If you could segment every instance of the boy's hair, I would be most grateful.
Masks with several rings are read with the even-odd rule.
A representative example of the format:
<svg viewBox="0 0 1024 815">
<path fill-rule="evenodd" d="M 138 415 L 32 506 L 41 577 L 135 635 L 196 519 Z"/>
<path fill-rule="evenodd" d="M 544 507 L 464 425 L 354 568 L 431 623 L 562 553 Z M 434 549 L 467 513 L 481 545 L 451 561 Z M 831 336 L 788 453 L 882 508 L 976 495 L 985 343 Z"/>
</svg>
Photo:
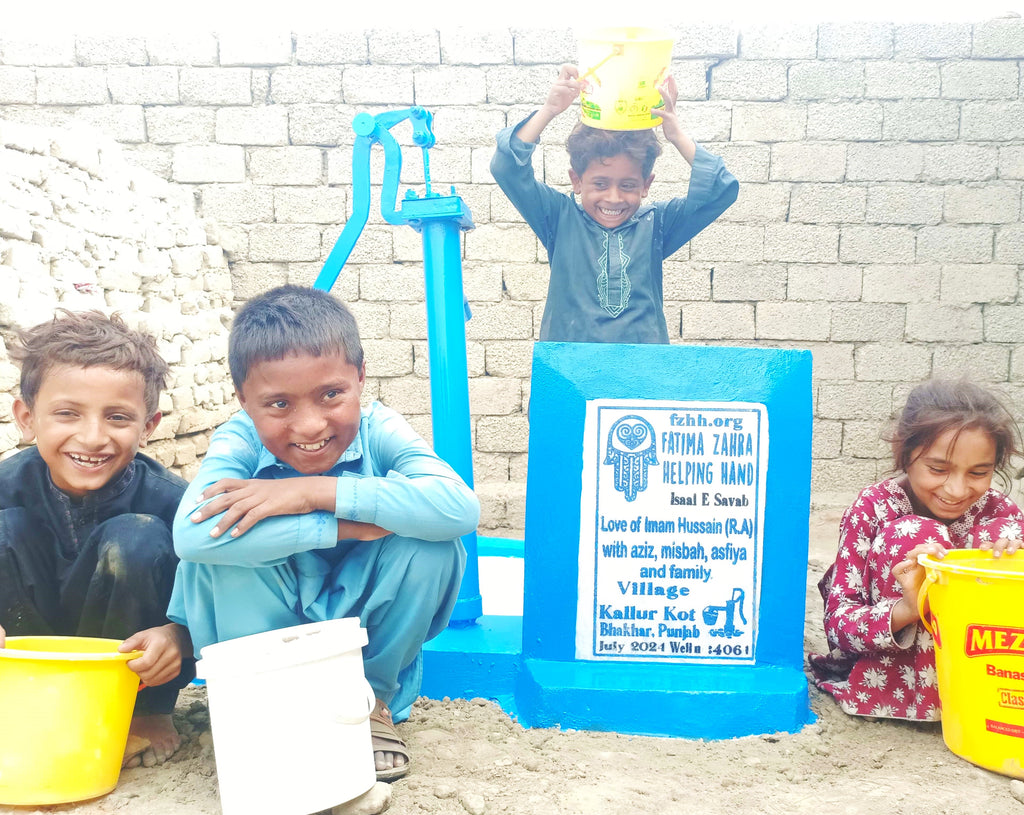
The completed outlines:
<svg viewBox="0 0 1024 815">
<path fill-rule="evenodd" d="M 651 176 L 656 158 L 662 153 L 662 147 L 653 130 L 621 131 L 597 129 L 578 122 L 566 140 L 566 149 L 570 158 L 570 167 L 580 178 L 593 160 L 610 159 L 622 153 L 640 165 L 644 180 Z"/>
<path fill-rule="evenodd" d="M 228 359 L 235 390 L 240 390 L 247 378 L 250 367 L 260 362 L 281 359 L 291 354 L 302 353 L 317 357 L 329 354 L 343 353 L 348 363 L 361 369 L 363 362 L 363 351 L 355 319 L 347 307 L 326 291 L 294 285 L 284 285 L 268 291 L 250 300 L 240 309 L 233 322 L 230 333 Z"/>
<path fill-rule="evenodd" d="M 63 365 L 85 368 L 100 367 L 137 372 L 143 377 L 145 405 L 150 417 L 158 412 L 160 393 L 165 388 L 169 365 L 160 355 L 155 338 L 146 332 L 129 327 L 117 313 L 108 316 L 97 310 L 79 312 L 59 308 L 53 319 L 30 328 L 17 330 L 9 351 L 11 358 L 21 365 L 20 388 L 22 401 L 31 409 L 45 378 L 53 368 Z"/>
<path fill-rule="evenodd" d="M 891 444 L 896 470 L 905 472 L 918 456 L 929 448 L 940 435 L 952 428 L 955 432 L 951 444 L 955 444 L 963 430 L 977 429 L 989 435 L 995 444 L 995 471 L 999 482 L 1004 488 L 1009 486 L 1011 475 L 1011 459 L 1021 452 L 1020 432 L 1012 415 L 1002 402 L 991 392 L 967 380 L 952 380 L 932 379 L 917 385 L 908 395 L 905 406 L 896 418 L 889 433 L 882 438 Z"/>
</svg>

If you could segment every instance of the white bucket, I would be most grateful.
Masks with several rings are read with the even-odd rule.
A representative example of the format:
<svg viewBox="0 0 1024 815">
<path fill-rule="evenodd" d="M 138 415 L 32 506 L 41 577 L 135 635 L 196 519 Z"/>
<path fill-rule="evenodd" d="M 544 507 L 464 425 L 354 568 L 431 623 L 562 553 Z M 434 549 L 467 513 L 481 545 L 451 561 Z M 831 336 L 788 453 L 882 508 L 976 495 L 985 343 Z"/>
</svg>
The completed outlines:
<svg viewBox="0 0 1024 815">
<path fill-rule="evenodd" d="M 371 788 L 376 781 L 368 716 L 375 704 L 374 694 L 364 676 L 361 649 L 368 640 L 356 617 L 303 625 L 234 639 L 203 647 L 196 672 L 207 681 L 208 700 L 223 815 L 309 815 L 355 798 Z"/>
</svg>

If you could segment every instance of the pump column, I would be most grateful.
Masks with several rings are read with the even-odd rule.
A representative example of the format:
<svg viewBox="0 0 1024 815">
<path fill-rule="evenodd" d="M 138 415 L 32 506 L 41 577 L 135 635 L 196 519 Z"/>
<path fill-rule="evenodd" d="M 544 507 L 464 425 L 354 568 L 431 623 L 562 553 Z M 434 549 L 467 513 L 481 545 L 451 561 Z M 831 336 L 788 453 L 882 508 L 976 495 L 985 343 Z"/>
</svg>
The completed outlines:
<svg viewBox="0 0 1024 815">
<path fill-rule="evenodd" d="M 474 487 L 471 440 L 465 326 L 466 315 L 463 290 L 460 232 L 474 228 L 471 214 L 460 197 L 455 195 L 418 198 L 409 192 L 401 207 L 402 220 L 422 233 L 423 240 L 433 438 L 434 450 L 460 475 L 470 488 Z M 480 594 L 476 531 L 462 537 L 467 554 L 466 569 L 450 624 L 456 627 L 472 625 L 482 614 L 482 599 Z"/>
</svg>

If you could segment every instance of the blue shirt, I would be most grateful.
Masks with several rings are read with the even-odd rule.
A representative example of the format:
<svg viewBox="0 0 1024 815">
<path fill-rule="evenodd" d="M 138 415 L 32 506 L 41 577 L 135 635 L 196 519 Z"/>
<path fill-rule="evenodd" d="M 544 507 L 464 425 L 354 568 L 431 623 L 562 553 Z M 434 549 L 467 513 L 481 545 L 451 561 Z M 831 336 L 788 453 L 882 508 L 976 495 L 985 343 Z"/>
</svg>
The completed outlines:
<svg viewBox="0 0 1024 815">
<path fill-rule="evenodd" d="M 522 122 L 499 131 L 490 173 L 544 245 L 550 264 L 549 288 L 540 331 L 541 341 L 640 343 L 669 343 L 663 303 L 663 261 L 710 224 L 737 199 L 739 183 L 719 159 L 697 144 L 687 196 L 643 206 L 625 223 L 609 231 L 591 218 L 573 196 L 558 192 L 535 178 L 531 160 L 536 144 L 523 141 L 513 134 Z"/>
<path fill-rule="evenodd" d="M 217 515 L 196 524 L 189 519 L 197 507 L 196 498 L 204 489 L 220 479 L 287 478 L 304 476 L 269 453 L 261 442 L 251 418 L 241 410 L 214 432 L 196 478 L 191 482 L 175 517 L 173 531 L 176 552 L 183 561 L 252 567 L 275 566 L 292 557 L 301 574 L 324 574 L 333 564 L 332 551 L 337 545 L 337 518 L 374 524 L 399 535 L 431 541 L 451 540 L 475 530 L 479 517 L 479 503 L 474 493 L 445 461 L 441 460 L 400 414 L 376 402 L 362 410 L 359 432 L 337 463 L 323 475 L 337 477 L 335 513 L 319 511 L 298 515 L 273 516 L 262 520 L 235 539 L 225 532 L 215 539 L 209 532 L 218 522 Z"/>
</svg>

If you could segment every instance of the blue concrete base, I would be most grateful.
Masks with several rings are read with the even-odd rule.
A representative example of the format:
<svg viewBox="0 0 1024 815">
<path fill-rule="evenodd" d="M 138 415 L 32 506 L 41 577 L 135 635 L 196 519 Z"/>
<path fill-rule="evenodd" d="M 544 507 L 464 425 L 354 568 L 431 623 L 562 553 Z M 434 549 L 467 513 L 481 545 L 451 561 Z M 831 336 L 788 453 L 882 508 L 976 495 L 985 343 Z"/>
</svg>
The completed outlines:
<svg viewBox="0 0 1024 815">
<path fill-rule="evenodd" d="M 807 679 L 801 670 L 774 666 L 733 666 L 726 670 L 713 667 L 654 664 L 607 664 L 580 662 L 561 662 L 526 659 L 517 684 L 516 702 L 519 722 L 528 727 L 554 727 L 688 738 L 721 739 L 773 732 L 796 732 L 815 718 L 808 708 Z"/>
<path fill-rule="evenodd" d="M 522 616 L 483 615 L 475 625 L 447 628 L 438 636 L 425 644 L 423 649 L 424 665 L 421 694 L 430 698 L 484 698 L 493 700 L 511 715 L 515 715 L 515 690 L 522 659 Z"/>
</svg>

